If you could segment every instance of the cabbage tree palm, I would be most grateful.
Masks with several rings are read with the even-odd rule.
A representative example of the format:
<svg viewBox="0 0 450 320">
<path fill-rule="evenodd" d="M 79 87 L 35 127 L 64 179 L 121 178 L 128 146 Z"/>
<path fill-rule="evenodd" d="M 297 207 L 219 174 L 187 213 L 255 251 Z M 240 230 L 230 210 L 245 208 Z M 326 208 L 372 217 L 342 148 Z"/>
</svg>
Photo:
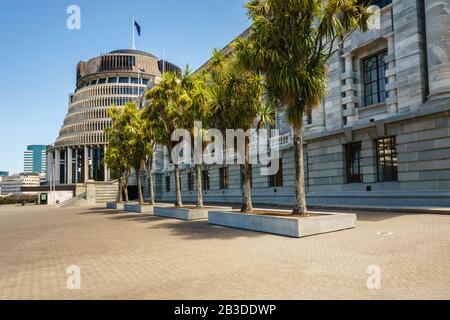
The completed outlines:
<svg viewBox="0 0 450 320">
<path fill-rule="evenodd" d="M 233 56 L 226 58 L 219 52 L 215 50 L 209 66 L 209 87 L 211 92 L 210 113 L 210 123 L 215 127 L 222 130 L 231 129 L 241 129 L 245 132 L 250 129 L 255 128 L 256 124 L 259 128 L 265 124 L 273 122 L 273 113 L 265 102 L 264 97 L 264 88 L 263 79 L 260 74 L 240 67 Z M 253 208 L 251 196 L 251 168 L 249 150 L 249 137 L 245 137 L 245 145 L 244 164 L 240 165 L 243 176 L 242 197 L 242 201 L 241 212 L 252 212 Z"/>
<path fill-rule="evenodd" d="M 194 147 L 194 143 L 195 122 L 199 120 L 202 124 L 202 128 L 199 134 L 203 136 L 205 130 L 208 125 L 208 110 L 210 98 L 209 91 L 206 84 L 205 72 L 200 72 L 192 76 L 187 69 L 183 78 L 183 85 L 189 98 L 189 102 L 184 111 L 184 128 L 190 130 L 192 139 L 192 147 Z M 203 208 L 204 206 L 203 200 L 201 163 L 196 163 L 194 164 L 196 179 L 197 201 L 197 208 Z M 203 151 L 204 144 L 203 141 L 201 146 Z"/>
<path fill-rule="evenodd" d="M 122 110 L 116 106 L 113 106 L 108 109 L 108 115 L 111 119 L 111 127 L 107 128 L 105 131 L 108 137 L 108 147 L 105 156 L 105 162 L 110 169 L 113 177 L 118 179 L 118 200 L 120 204 L 123 200 L 123 192 L 125 195 L 125 201 L 129 202 L 128 193 L 128 181 L 131 174 L 131 165 L 129 161 L 128 155 L 130 151 L 124 135 L 124 129 L 126 124 Z"/>
<path fill-rule="evenodd" d="M 295 192 L 296 201 L 293 213 L 307 215 L 304 185 L 303 147 L 302 135 L 303 115 L 319 105 L 326 88 L 327 67 L 329 59 L 337 52 L 345 39 L 353 32 L 359 29 L 366 30 L 370 13 L 367 7 L 368 1 L 352 0 L 250 0 L 246 6 L 250 17 L 253 22 L 247 38 L 237 40 L 234 46 L 240 63 L 254 71 L 262 73 L 271 96 L 287 107 L 286 113 L 288 121 L 294 130 L 296 187 Z"/>
<path fill-rule="evenodd" d="M 141 111 L 137 108 L 135 103 L 129 101 L 122 110 L 124 119 L 126 124 L 123 131 L 126 145 L 127 144 L 129 152 L 126 157 L 127 157 L 135 172 L 137 181 L 138 197 L 139 204 L 144 204 L 144 200 L 143 196 L 141 174 L 144 164 L 145 159 L 147 154 L 146 145 L 144 119 Z"/>
<path fill-rule="evenodd" d="M 186 106 L 189 102 L 189 97 L 186 93 L 183 83 L 183 78 L 174 72 L 166 72 L 162 77 L 161 81 L 154 87 L 147 91 L 146 95 L 147 103 L 144 109 L 143 117 L 152 123 L 156 142 L 167 147 L 170 155 L 177 142 L 171 141 L 172 133 L 179 128 L 183 128 L 183 121 L 185 121 L 185 112 Z M 175 172 L 175 177 L 176 197 L 175 206 L 180 207 L 183 205 L 181 196 L 180 171 L 178 164 L 174 164 Z"/>
</svg>

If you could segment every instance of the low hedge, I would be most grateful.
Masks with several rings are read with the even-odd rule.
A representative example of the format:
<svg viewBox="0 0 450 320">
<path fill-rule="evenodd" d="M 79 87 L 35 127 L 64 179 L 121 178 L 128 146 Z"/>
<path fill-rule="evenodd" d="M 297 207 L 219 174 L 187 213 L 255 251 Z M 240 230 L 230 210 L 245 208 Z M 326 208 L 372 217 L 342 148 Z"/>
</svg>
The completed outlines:
<svg viewBox="0 0 450 320">
<path fill-rule="evenodd" d="M 36 195 L 10 195 L 12 196 L 0 197 L 0 205 L 15 204 L 33 204 L 31 203 L 37 204 L 38 202 L 38 196 Z"/>
</svg>

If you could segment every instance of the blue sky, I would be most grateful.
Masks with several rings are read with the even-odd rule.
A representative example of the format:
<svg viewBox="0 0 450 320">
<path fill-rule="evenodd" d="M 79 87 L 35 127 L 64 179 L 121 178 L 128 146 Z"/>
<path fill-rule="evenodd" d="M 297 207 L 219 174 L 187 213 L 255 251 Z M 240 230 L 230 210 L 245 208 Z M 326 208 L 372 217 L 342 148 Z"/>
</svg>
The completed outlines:
<svg viewBox="0 0 450 320">
<path fill-rule="evenodd" d="M 23 171 L 23 152 L 28 144 L 52 144 L 56 138 L 68 108 L 68 94 L 74 90 L 76 64 L 81 60 L 85 60 L 109 51 L 131 47 L 131 20 L 134 16 L 142 28 L 142 33 L 136 44 L 137 49 L 147 51 L 161 57 L 165 46 L 166 58 L 180 66 L 190 65 L 193 70 L 208 60 L 213 48 L 221 48 L 244 30 L 249 24 L 244 6 L 245 0 L 126 0 L 69 0 L 16 0 L 14 1 L 0 1 L 0 166 L 0 171 L 7 170 L 10 174 Z M 70 30 L 66 29 L 67 7 L 74 4 L 81 8 L 81 30 Z"/>
</svg>

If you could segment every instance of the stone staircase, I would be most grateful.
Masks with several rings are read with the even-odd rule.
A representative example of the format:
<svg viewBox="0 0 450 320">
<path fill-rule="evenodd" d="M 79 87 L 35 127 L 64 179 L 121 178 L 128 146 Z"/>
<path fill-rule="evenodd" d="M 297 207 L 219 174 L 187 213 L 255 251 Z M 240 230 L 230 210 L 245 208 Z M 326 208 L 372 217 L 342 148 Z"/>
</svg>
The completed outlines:
<svg viewBox="0 0 450 320">
<path fill-rule="evenodd" d="M 96 203 L 101 203 L 112 202 L 117 201 L 118 193 L 118 181 L 102 182 L 88 181 L 86 184 L 86 199 L 91 202 Z"/>
</svg>

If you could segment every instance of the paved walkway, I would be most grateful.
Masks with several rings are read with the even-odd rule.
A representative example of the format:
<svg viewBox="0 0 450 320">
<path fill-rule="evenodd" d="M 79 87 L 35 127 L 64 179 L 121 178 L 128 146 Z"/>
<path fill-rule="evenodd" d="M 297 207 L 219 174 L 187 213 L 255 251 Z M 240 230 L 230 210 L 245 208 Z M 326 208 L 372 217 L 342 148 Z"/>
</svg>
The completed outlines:
<svg viewBox="0 0 450 320">
<path fill-rule="evenodd" d="M 294 239 L 247 231 L 210 226 L 205 221 L 185 222 L 144 215 L 125 214 L 93 208 L 61 208 L 0 206 L 0 299 L 263 299 L 450 299 L 450 215 L 406 214 L 370 212 L 358 214 L 359 223 L 356 229 L 298 239 Z M 66 268 L 75 264 L 81 268 L 81 290 L 68 290 L 66 283 L 67 279 Z M 366 285 L 368 275 L 367 270 L 372 264 L 381 268 L 381 290 L 369 290 Z M 376 235 L 380 232 L 393 234 L 387 235 Z"/>
</svg>

